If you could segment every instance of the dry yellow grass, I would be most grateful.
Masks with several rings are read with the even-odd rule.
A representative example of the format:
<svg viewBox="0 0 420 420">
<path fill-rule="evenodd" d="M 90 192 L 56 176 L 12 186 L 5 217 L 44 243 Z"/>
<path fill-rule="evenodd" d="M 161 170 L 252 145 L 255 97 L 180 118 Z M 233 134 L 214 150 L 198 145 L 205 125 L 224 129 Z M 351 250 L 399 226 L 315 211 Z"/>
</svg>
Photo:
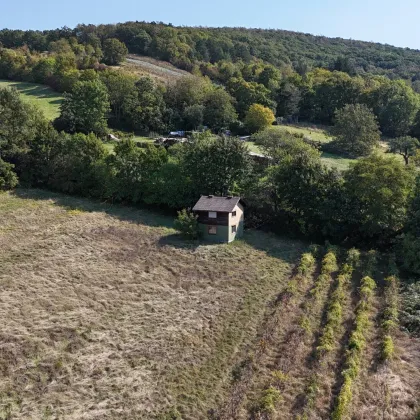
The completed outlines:
<svg viewBox="0 0 420 420">
<path fill-rule="evenodd" d="M 302 249 L 300 242 L 278 239 L 262 233 L 248 233 L 243 241 L 228 245 L 191 245 L 178 239 L 171 227 L 171 219 L 140 210 L 108 205 L 32 190 L 21 190 L 14 194 L 0 194 L 0 379 L 0 419 L 149 419 L 176 407 L 186 419 L 202 419 L 229 394 L 233 366 L 241 360 L 257 335 L 257 330 L 268 304 L 284 285 Z"/>
</svg>

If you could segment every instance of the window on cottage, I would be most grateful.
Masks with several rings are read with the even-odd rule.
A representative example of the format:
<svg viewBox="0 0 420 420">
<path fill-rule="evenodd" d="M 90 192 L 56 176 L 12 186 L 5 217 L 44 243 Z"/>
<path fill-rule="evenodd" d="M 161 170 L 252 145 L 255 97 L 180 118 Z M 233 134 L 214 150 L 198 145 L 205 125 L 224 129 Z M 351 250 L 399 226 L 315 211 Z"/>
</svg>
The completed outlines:
<svg viewBox="0 0 420 420">
<path fill-rule="evenodd" d="M 208 218 L 217 218 L 217 212 L 213 212 L 209 211 L 208 214 Z"/>
<path fill-rule="evenodd" d="M 236 225 L 232 225 L 231 228 L 232 233 L 236 233 L 237 231 L 237 226 Z"/>
<path fill-rule="evenodd" d="M 217 226 L 208 226 L 208 234 L 212 235 L 216 235 L 217 233 Z"/>
<path fill-rule="evenodd" d="M 232 217 L 236 217 L 236 211 L 233 211 L 232 213 Z"/>
</svg>

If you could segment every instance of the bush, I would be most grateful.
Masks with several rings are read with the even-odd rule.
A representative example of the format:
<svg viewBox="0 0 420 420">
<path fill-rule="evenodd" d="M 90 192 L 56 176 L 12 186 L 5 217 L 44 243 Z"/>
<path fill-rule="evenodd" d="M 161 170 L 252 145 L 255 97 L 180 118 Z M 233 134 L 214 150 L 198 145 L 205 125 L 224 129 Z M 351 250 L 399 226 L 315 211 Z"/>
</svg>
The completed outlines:
<svg viewBox="0 0 420 420">
<path fill-rule="evenodd" d="M 347 264 L 348 264 L 354 268 L 357 268 L 360 260 L 360 251 L 355 248 L 353 248 L 348 251 L 346 260 Z"/>
<path fill-rule="evenodd" d="M 275 412 L 275 406 L 282 398 L 280 391 L 275 388 L 271 386 L 264 391 L 262 396 L 257 403 L 255 411 L 259 413 L 263 413 L 267 414 Z"/>
<path fill-rule="evenodd" d="M 337 263 L 335 254 L 331 251 L 329 251 L 325 256 L 323 259 L 322 264 L 322 273 L 325 274 L 329 274 L 337 270 Z"/>
<path fill-rule="evenodd" d="M 313 268 L 315 263 L 315 259 L 314 256 L 310 253 L 304 253 L 301 258 L 300 263 L 297 270 L 299 274 L 303 276 L 309 273 Z"/>
<path fill-rule="evenodd" d="M 190 212 L 184 209 L 180 211 L 179 210 L 177 219 L 175 221 L 175 228 L 181 232 L 182 236 L 188 239 L 198 239 L 199 235 L 197 216 Z"/>
<path fill-rule="evenodd" d="M 18 178 L 14 171 L 13 172 L 14 165 L 9 163 L 4 162 L 0 157 L 0 190 L 9 190 L 15 188 L 18 183 Z"/>
<path fill-rule="evenodd" d="M 394 345 L 392 337 L 390 335 L 386 335 L 383 340 L 382 347 L 382 359 L 386 361 L 386 360 L 390 360 L 393 358 L 394 354 Z"/>
<path fill-rule="evenodd" d="M 420 336 L 420 281 L 406 286 L 404 291 L 402 294 L 402 298 L 400 314 L 400 323 L 405 330 L 416 336 Z"/>
</svg>

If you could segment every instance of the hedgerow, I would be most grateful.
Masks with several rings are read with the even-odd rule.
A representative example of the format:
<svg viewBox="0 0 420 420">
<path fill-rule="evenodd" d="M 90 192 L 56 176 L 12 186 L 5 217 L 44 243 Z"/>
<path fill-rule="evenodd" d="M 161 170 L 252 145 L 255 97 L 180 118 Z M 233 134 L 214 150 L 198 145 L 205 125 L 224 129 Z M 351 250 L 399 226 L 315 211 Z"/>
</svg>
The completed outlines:
<svg viewBox="0 0 420 420">
<path fill-rule="evenodd" d="M 361 280 L 360 297 L 356 311 L 356 315 L 353 332 L 351 334 L 349 341 L 345 365 L 345 368 L 342 373 L 343 379 L 343 383 L 340 390 L 332 416 L 332 420 L 339 420 L 345 418 L 348 414 L 349 408 L 352 398 L 352 393 L 353 383 L 359 373 L 361 365 L 363 352 L 366 345 L 366 336 L 370 322 L 369 315 L 371 308 L 372 298 L 376 285 L 375 281 L 367 275 Z M 373 271 L 373 263 L 368 267 Z"/>
</svg>

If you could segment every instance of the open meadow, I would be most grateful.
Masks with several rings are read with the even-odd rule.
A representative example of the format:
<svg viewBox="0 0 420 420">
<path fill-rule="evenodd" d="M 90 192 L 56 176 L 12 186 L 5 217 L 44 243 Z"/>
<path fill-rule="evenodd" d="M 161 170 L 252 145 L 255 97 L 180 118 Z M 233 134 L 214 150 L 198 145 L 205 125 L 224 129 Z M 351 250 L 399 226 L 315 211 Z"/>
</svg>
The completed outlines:
<svg viewBox="0 0 420 420">
<path fill-rule="evenodd" d="M 349 352 L 349 338 L 357 326 L 359 312 L 363 309 L 367 320 L 359 370 L 347 411 L 354 419 L 379 418 L 405 419 L 414 418 L 420 398 L 420 341 L 393 330 L 395 355 L 385 363 L 380 356 L 383 333 L 381 322 L 386 306 L 384 279 L 387 273 L 363 263 L 349 276 L 340 255 L 337 265 L 322 253 L 314 260 L 302 254 L 307 247 L 303 243 L 256 231 L 247 232 L 243 240 L 229 244 L 209 245 L 182 241 L 172 226 L 172 217 L 144 210 L 102 203 L 36 190 L 21 190 L 0 195 L 0 290 L 2 327 L 0 334 L 0 419 L 17 419 L 250 419 L 328 418 L 336 407 Z M 362 307 L 361 280 L 367 273 L 374 277 L 377 286 Z M 341 307 L 339 323 L 334 323 L 329 310 L 337 304 Z M 334 332 L 327 347 L 324 335 L 330 326 Z"/>
<path fill-rule="evenodd" d="M 173 219 L 140 210 L 100 204 L 45 192 L 20 190 L 15 194 L 0 194 L 0 284 L 2 326 L 0 342 L 0 418 L 20 419 L 62 418 L 71 419 L 148 419 L 175 406 L 189 419 L 205 418 L 208 410 L 217 407 L 226 396 L 234 366 L 241 361 L 248 347 L 252 345 L 259 324 L 269 303 L 284 285 L 302 248 L 302 243 L 279 239 L 259 233 L 248 233 L 245 240 L 230 245 L 198 246 L 181 241 L 171 227 Z"/>
<path fill-rule="evenodd" d="M 22 100 L 33 105 L 35 105 L 41 109 L 44 114 L 48 119 L 52 120 L 58 117 L 60 112 L 60 107 L 63 97 L 57 92 L 56 92 L 46 85 L 30 83 L 0 80 L 0 88 L 5 87 L 14 87 L 20 92 Z"/>
</svg>

